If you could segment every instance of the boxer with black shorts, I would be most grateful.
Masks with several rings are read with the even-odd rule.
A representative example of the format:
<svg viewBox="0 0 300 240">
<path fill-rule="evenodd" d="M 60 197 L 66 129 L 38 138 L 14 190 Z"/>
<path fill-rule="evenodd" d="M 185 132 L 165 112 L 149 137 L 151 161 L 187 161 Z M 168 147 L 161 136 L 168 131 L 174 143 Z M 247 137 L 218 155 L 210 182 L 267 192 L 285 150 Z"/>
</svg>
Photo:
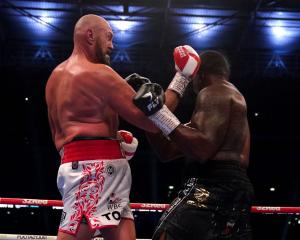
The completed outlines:
<svg viewBox="0 0 300 240">
<path fill-rule="evenodd" d="M 250 137 L 247 115 L 247 108 L 245 99 L 235 86 L 229 82 L 230 68 L 227 60 L 219 51 L 204 51 L 199 55 L 189 46 L 180 46 L 174 49 L 174 59 L 177 72 L 165 93 L 165 105 L 153 112 L 149 112 L 145 105 L 149 106 L 156 103 L 150 100 L 145 103 L 145 97 L 153 90 L 141 88 L 134 99 L 135 104 L 158 126 L 163 122 L 176 122 L 172 127 L 159 133 L 147 133 L 148 140 L 163 161 L 169 161 L 181 157 L 186 158 L 186 178 L 184 186 L 169 208 L 163 215 L 160 220 L 153 236 L 153 240 L 184 240 L 241 239 L 251 239 L 250 215 L 251 201 L 253 197 L 253 188 L 246 171 L 249 163 Z M 190 80 L 193 84 L 193 88 L 197 95 L 193 114 L 189 123 L 181 124 L 170 111 L 174 111 Z M 164 108 L 170 112 L 165 113 Z"/>
<path fill-rule="evenodd" d="M 48 110 L 48 117 L 54 143 L 61 156 L 61 163 L 57 178 L 57 185 L 62 195 L 64 207 L 57 237 L 58 240 L 91 239 L 96 230 L 100 230 L 105 240 L 135 240 L 135 228 L 132 214 L 129 204 L 129 196 L 131 185 L 131 172 L 127 160 L 131 158 L 137 146 L 137 141 L 130 133 L 118 130 L 118 115 L 130 123 L 147 131 L 158 132 L 158 130 L 150 120 L 133 104 L 132 100 L 136 93 L 126 80 L 130 83 L 131 77 L 125 80 L 109 66 L 109 56 L 113 48 L 113 32 L 107 21 L 97 15 L 85 15 L 79 19 L 75 26 L 74 33 L 74 48 L 70 57 L 55 68 L 49 78 L 46 88 L 46 99 Z"/>
</svg>

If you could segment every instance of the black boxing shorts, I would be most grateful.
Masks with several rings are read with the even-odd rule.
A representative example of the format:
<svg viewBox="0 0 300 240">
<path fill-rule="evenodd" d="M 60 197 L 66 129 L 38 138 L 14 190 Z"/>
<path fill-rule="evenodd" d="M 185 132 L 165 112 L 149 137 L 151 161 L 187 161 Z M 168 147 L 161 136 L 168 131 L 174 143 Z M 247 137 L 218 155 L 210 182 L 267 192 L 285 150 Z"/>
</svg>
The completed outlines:
<svg viewBox="0 0 300 240">
<path fill-rule="evenodd" d="M 204 166 L 204 171 L 196 178 L 194 177 L 187 180 L 182 190 L 178 193 L 178 197 L 171 203 L 170 207 L 162 216 L 155 231 L 153 238 L 154 240 L 159 239 L 163 233 L 166 240 L 185 240 L 240 239 L 247 240 L 252 239 L 252 231 L 250 225 L 250 217 L 251 203 L 253 196 L 253 187 L 247 176 L 245 169 L 241 168 L 237 162 L 211 161 Z"/>
</svg>

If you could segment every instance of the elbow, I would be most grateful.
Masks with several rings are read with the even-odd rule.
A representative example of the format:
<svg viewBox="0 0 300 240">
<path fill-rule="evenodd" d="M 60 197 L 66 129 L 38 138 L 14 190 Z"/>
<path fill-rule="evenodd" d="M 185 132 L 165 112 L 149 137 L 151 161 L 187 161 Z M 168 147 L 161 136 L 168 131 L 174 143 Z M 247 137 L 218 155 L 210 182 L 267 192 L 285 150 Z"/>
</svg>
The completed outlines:
<svg viewBox="0 0 300 240">
<path fill-rule="evenodd" d="M 164 156 L 162 155 L 159 156 L 159 161 L 163 163 L 170 162 L 173 160 L 175 160 L 165 155 Z"/>
<path fill-rule="evenodd" d="M 128 120 L 128 122 L 129 122 L 137 127 L 138 127 L 146 131 L 147 132 L 153 133 L 157 133 L 160 132 L 160 128 L 159 130 L 150 119 L 143 114 L 142 113 L 141 111 L 137 110 L 138 111 L 134 111 L 131 115 L 131 121 Z"/>
<path fill-rule="evenodd" d="M 203 146 L 199 147 L 200 146 L 190 148 L 188 151 L 188 153 L 189 157 L 196 160 L 201 163 L 204 163 L 209 160 L 212 159 L 216 152 L 215 151 L 214 147 L 211 145 L 205 145 L 207 146 Z"/>
<path fill-rule="evenodd" d="M 155 125 L 150 123 L 151 124 L 141 127 L 144 131 L 154 134 L 156 134 L 160 132 L 160 128 L 159 130 Z"/>
<path fill-rule="evenodd" d="M 197 161 L 197 162 L 204 163 L 210 159 L 210 155 L 206 153 L 198 151 L 190 151 L 188 155 L 190 156 L 188 157 Z"/>
<path fill-rule="evenodd" d="M 183 155 L 178 153 L 179 154 L 175 154 L 175 153 L 173 154 L 168 154 L 164 156 L 164 159 L 161 159 L 161 162 L 169 162 L 179 159 L 183 157 Z"/>
<path fill-rule="evenodd" d="M 159 149 L 160 150 L 156 149 L 156 155 L 157 155 L 160 162 L 169 162 L 174 160 L 178 158 L 176 155 L 172 154 L 172 151 L 165 150 Z"/>
<path fill-rule="evenodd" d="M 159 129 L 153 124 L 151 124 L 151 125 L 148 129 L 147 131 L 152 133 L 156 134 L 161 132 L 160 129 Z"/>
</svg>

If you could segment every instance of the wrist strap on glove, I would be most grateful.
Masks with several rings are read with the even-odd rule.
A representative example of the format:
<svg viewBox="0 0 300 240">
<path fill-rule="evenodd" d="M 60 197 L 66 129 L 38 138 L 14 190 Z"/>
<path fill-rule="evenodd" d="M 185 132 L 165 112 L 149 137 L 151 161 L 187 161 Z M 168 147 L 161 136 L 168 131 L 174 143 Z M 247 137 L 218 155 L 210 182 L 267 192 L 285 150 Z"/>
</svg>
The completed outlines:
<svg viewBox="0 0 300 240">
<path fill-rule="evenodd" d="M 162 105 L 164 106 L 158 111 L 149 117 L 150 120 L 162 131 L 164 135 L 168 136 L 176 127 L 180 125 L 180 122 L 172 112 L 168 109 L 166 105 Z"/>
<path fill-rule="evenodd" d="M 190 81 L 190 79 L 186 77 L 179 72 L 176 72 L 176 73 L 173 79 L 170 84 L 169 83 L 168 89 L 170 89 L 176 92 L 182 97 L 184 93 L 186 88 L 188 85 Z"/>
</svg>

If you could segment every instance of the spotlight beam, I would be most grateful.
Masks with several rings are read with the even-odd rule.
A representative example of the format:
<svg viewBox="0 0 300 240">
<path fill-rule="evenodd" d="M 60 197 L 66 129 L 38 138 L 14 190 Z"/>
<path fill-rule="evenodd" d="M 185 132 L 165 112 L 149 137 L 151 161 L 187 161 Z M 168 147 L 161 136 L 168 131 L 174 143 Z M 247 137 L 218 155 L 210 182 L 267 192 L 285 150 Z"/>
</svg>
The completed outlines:
<svg viewBox="0 0 300 240">
<path fill-rule="evenodd" d="M 5 4 L 7 4 L 9 7 L 18 12 L 24 16 L 27 17 L 40 24 L 42 24 L 58 32 L 62 33 L 66 35 L 70 35 L 68 33 L 52 24 L 45 21 L 44 21 L 42 17 L 38 17 L 33 15 L 29 12 L 25 10 L 21 7 L 19 7 L 10 2 L 6 0 L 4 0 Z"/>
</svg>

